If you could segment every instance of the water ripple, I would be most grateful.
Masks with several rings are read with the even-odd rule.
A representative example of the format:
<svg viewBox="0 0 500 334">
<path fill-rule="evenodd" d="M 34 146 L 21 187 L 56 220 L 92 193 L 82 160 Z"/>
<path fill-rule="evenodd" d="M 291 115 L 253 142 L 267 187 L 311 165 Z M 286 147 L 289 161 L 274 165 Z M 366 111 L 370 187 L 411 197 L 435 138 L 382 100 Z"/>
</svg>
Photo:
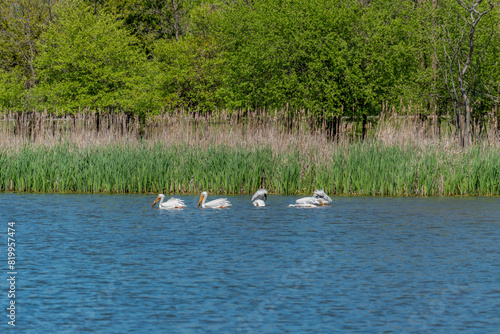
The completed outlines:
<svg viewBox="0 0 500 334">
<path fill-rule="evenodd" d="M 332 206 L 313 209 L 288 208 L 297 198 L 290 196 L 270 196 L 268 208 L 252 208 L 249 196 L 230 196 L 233 208 L 221 210 L 196 209 L 198 196 L 180 196 L 188 206 L 184 210 L 169 211 L 150 208 L 155 196 L 142 195 L 0 194 L 0 215 L 3 225 L 15 220 L 18 240 L 18 328 L 24 333 L 73 333 L 78 331 L 116 333 L 156 332 L 177 333 L 388 332 L 406 333 L 495 332 L 500 326 L 498 311 L 500 307 L 500 241 L 500 198 L 396 198 L 335 197 Z"/>
</svg>

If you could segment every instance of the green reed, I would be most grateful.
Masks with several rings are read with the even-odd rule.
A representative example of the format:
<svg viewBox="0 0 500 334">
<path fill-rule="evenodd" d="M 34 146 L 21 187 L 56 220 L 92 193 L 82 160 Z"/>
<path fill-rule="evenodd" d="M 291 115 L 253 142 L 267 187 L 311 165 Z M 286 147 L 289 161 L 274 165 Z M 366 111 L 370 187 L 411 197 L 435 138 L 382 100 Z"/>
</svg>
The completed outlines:
<svg viewBox="0 0 500 334">
<path fill-rule="evenodd" d="M 377 195 L 400 196 L 465 195 L 500 195 L 500 152 L 495 148 L 476 146 L 468 150 L 451 151 L 439 146 L 390 145 L 373 141 L 366 143 L 354 142 L 341 147 L 333 144 L 326 148 L 328 153 L 320 155 L 313 151 L 277 151 L 265 145 L 243 146 L 211 145 L 204 147 L 181 144 L 172 145 L 144 143 L 101 145 L 81 147 L 69 144 L 57 144 L 50 146 L 27 144 L 19 148 L 5 148 L 0 151 L 0 191 L 53 192 L 116 193 L 198 193 L 204 190 L 214 194 L 251 194 L 261 186 L 276 194 L 307 194 L 320 187 L 332 195 Z"/>
</svg>

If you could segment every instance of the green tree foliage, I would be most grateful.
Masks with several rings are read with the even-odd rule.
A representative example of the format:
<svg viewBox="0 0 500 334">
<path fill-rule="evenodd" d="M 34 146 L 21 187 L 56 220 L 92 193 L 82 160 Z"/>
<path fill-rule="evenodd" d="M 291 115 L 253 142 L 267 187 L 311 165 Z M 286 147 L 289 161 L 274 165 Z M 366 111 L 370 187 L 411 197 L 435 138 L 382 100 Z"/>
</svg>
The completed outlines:
<svg viewBox="0 0 500 334">
<path fill-rule="evenodd" d="M 3 107 L 12 110 L 19 109 L 22 104 L 24 100 L 23 98 L 25 91 L 23 85 L 25 81 L 21 73 L 15 73 L 16 68 L 12 69 L 11 71 L 7 71 L 0 68 L 0 109 Z"/>
<path fill-rule="evenodd" d="M 212 111 L 223 105 L 219 91 L 222 85 L 220 72 L 223 61 L 219 54 L 213 37 L 203 38 L 199 36 L 190 36 L 181 39 L 177 42 L 173 41 L 161 41 L 157 43 L 154 53 L 155 65 L 157 69 L 155 80 L 156 88 L 163 104 L 173 108 L 198 109 L 204 111 Z"/>
<path fill-rule="evenodd" d="M 378 0 L 368 2 L 355 9 L 355 19 L 353 23 L 353 28 L 345 38 L 348 50 L 346 57 L 346 67 L 342 70 L 345 74 L 339 84 L 346 87 L 346 98 L 342 101 L 349 111 L 354 110 L 356 115 L 376 114 L 380 112 L 381 104 L 385 102 L 396 106 L 403 98 L 407 104 L 415 97 L 410 94 L 418 89 L 422 93 L 422 88 L 415 84 L 415 78 L 422 76 L 420 64 L 425 56 L 419 53 L 420 36 L 418 29 L 417 14 L 414 9 L 414 1 L 397 1 Z"/>
<path fill-rule="evenodd" d="M 92 12 L 92 8 L 85 6 L 78 2 L 59 7 L 56 20 L 42 36 L 39 42 L 40 53 L 36 61 L 39 83 L 37 90 L 41 105 L 49 109 L 56 107 L 62 107 L 74 111 L 80 108 L 116 108 L 127 110 L 135 110 L 141 107 L 147 107 L 151 98 L 147 93 L 145 84 L 148 80 L 148 69 L 146 65 L 144 53 L 136 46 L 137 40 L 124 29 L 122 23 L 111 14 L 101 13 L 95 16 Z"/>
<path fill-rule="evenodd" d="M 412 46 L 415 40 L 411 24 L 406 18 L 410 1 L 403 1 L 396 5 L 388 6 L 387 1 L 372 1 L 368 6 L 354 1 L 330 1 L 308 0 L 297 2 L 289 1 L 261 0 L 250 6 L 243 2 L 224 8 L 227 13 L 222 18 L 220 28 L 223 44 L 227 53 L 230 100 L 235 107 L 247 106 L 258 107 L 266 106 L 280 107 L 288 103 L 294 108 L 305 108 L 316 111 L 334 111 L 338 114 L 344 109 L 371 113 L 380 108 L 382 101 L 399 99 L 404 85 L 418 65 L 415 55 L 416 46 Z"/>
<path fill-rule="evenodd" d="M 212 29 L 214 16 L 219 15 L 216 5 L 209 5 L 203 4 L 191 10 L 189 31 L 186 35 L 177 39 L 162 39 L 155 43 L 153 54 L 155 70 L 155 91 L 164 105 L 173 108 L 181 108 L 193 110 L 212 111 L 216 108 L 225 106 L 222 96 L 223 85 L 222 69 L 224 62 L 224 58 Z"/>
<path fill-rule="evenodd" d="M 447 58 L 453 46 L 462 55 L 467 46 L 463 28 L 467 18 L 456 0 L 403 0 L 395 2 L 391 0 L 242 0 L 205 2 L 201 0 L 52 0 L 4 0 L 0 4 L 0 103 L 3 107 L 28 109 L 34 106 L 51 109 L 116 108 L 139 112 L 172 107 L 209 111 L 218 108 L 282 108 L 288 105 L 290 110 L 307 109 L 319 115 L 343 115 L 357 117 L 378 114 L 386 102 L 389 106 L 414 105 L 421 115 L 439 108 L 442 114 L 454 109 L 449 87 L 458 63 Z M 465 78 L 473 117 L 480 118 L 500 100 L 500 6 L 494 6 L 493 11 L 483 18 L 474 33 L 474 54 Z M 465 3 L 482 2 L 478 0 L 459 0 Z"/>
<path fill-rule="evenodd" d="M 118 19 L 122 20 L 125 26 L 136 35 L 149 51 L 155 41 L 165 39 L 172 39 L 177 40 L 185 34 L 189 24 L 189 11 L 199 1 L 177 0 L 109 0 L 105 1 L 101 0 L 85 0 L 92 8 L 95 15 L 102 11 L 115 15 Z"/>
<path fill-rule="evenodd" d="M 437 58 L 439 62 L 440 89 L 443 96 L 449 104 L 454 103 L 457 108 L 464 102 L 460 91 L 459 74 L 467 63 L 467 67 L 463 75 L 464 89 L 476 117 L 491 110 L 492 104 L 497 103 L 500 96 L 498 89 L 499 85 L 500 64 L 498 60 L 500 55 L 500 11 L 495 7 L 489 12 L 491 1 L 461 1 L 462 5 L 457 1 L 446 0 L 441 2 L 434 15 L 436 24 L 434 37 L 434 45 Z M 471 5 L 477 5 L 474 9 L 478 13 L 486 13 L 480 20 L 473 29 L 471 24 L 478 19 L 477 15 L 471 16 Z"/>
<path fill-rule="evenodd" d="M 56 0 L 3 0 L 0 3 L 0 72 L 0 83 L 4 85 L 3 89 L 0 89 L 0 99 L 4 100 L 9 99 L 3 106 L 14 107 L 20 107 L 21 103 L 24 103 L 26 108 L 30 108 L 30 90 L 35 86 L 37 75 L 34 63 L 37 55 L 37 48 L 36 43 L 40 36 L 47 28 L 53 17 L 52 10 Z M 24 92 L 19 92 L 19 85 L 21 82 L 24 87 Z"/>
</svg>

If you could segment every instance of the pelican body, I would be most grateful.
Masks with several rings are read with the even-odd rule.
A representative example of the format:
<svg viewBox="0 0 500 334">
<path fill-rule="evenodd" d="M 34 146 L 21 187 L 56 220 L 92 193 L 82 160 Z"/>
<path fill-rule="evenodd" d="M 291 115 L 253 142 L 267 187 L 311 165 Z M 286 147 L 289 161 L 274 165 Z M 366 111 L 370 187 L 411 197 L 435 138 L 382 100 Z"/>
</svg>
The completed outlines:
<svg viewBox="0 0 500 334">
<path fill-rule="evenodd" d="M 177 209 L 184 208 L 185 206 L 184 202 L 180 199 L 175 198 L 171 198 L 165 202 L 164 201 L 165 195 L 163 194 L 159 194 L 157 198 L 154 202 L 152 206 L 153 208 L 157 202 L 160 201 L 159 206 L 160 209 Z"/>
<path fill-rule="evenodd" d="M 266 206 L 266 204 L 268 193 L 266 189 L 259 189 L 253 196 L 251 200 L 252 200 L 253 207 L 254 206 Z"/>
<path fill-rule="evenodd" d="M 231 203 L 225 198 L 216 199 L 209 202 L 206 202 L 207 196 L 209 195 L 205 191 L 201 193 L 201 196 L 197 206 L 198 207 L 206 208 L 226 208 L 231 206 Z"/>
<path fill-rule="evenodd" d="M 332 199 L 321 189 L 321 190 L 316 189 L 314 192 L 312 197 L 306 197 L 298 199 L 295 204 L 291 204 L 288 206 L 293 207 L 315 207 L 329 205 L 332 203 Z"/>
<path fill-rule="evenodd" d="M 305 197 L 303 198 L 297 199 L 295 204 L 291 204 L 288 206 L 293 207 L 314 207 L 321 206 L 322 204 L 322 202 L 314 197 Z"/>
</svg>

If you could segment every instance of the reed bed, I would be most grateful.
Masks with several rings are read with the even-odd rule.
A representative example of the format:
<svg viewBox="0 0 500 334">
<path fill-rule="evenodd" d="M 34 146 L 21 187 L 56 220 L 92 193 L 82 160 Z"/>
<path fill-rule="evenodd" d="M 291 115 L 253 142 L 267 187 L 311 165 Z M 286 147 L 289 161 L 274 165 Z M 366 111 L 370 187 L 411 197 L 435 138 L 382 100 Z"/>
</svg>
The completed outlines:
<svg viewBox="0 0 500 334">
<path fill-rule="evenodd" d="M 319 187 L 333 195 L 429 196 L 438 195 L 500 195 L 500 155 L 497 124 L 493 124 L 495 117 L 479 131 L 481 135 L 469 149 L 457 146 L 453 127 L 448 124 L 439 124 L 431 118 L 424 121 L 416 117 L 402 118 L 395 114 L 381 118 L 377 124 L 368 125 L 368 138 L 361 142 L 358 125 L 336 118 L 335 124 L 317 123 L 305 111 L 294 118 L 288 118 L 286 112 L 243 111 L 232 113 L 223 111 L 210 115 L 182 112 L 152 116 L 142 121 L 122 114 L 83 113 L 79 115 L 57 117 L 39 114 L 30 120 L 23 120 L 24 115 L 5 116 L 0 130 L 0 191 L 113 193 L 198 193 L 204 190 L 214 194 L 251 194 L 261 186 L 276 194 L 307 194 Z"/>
</svg>

